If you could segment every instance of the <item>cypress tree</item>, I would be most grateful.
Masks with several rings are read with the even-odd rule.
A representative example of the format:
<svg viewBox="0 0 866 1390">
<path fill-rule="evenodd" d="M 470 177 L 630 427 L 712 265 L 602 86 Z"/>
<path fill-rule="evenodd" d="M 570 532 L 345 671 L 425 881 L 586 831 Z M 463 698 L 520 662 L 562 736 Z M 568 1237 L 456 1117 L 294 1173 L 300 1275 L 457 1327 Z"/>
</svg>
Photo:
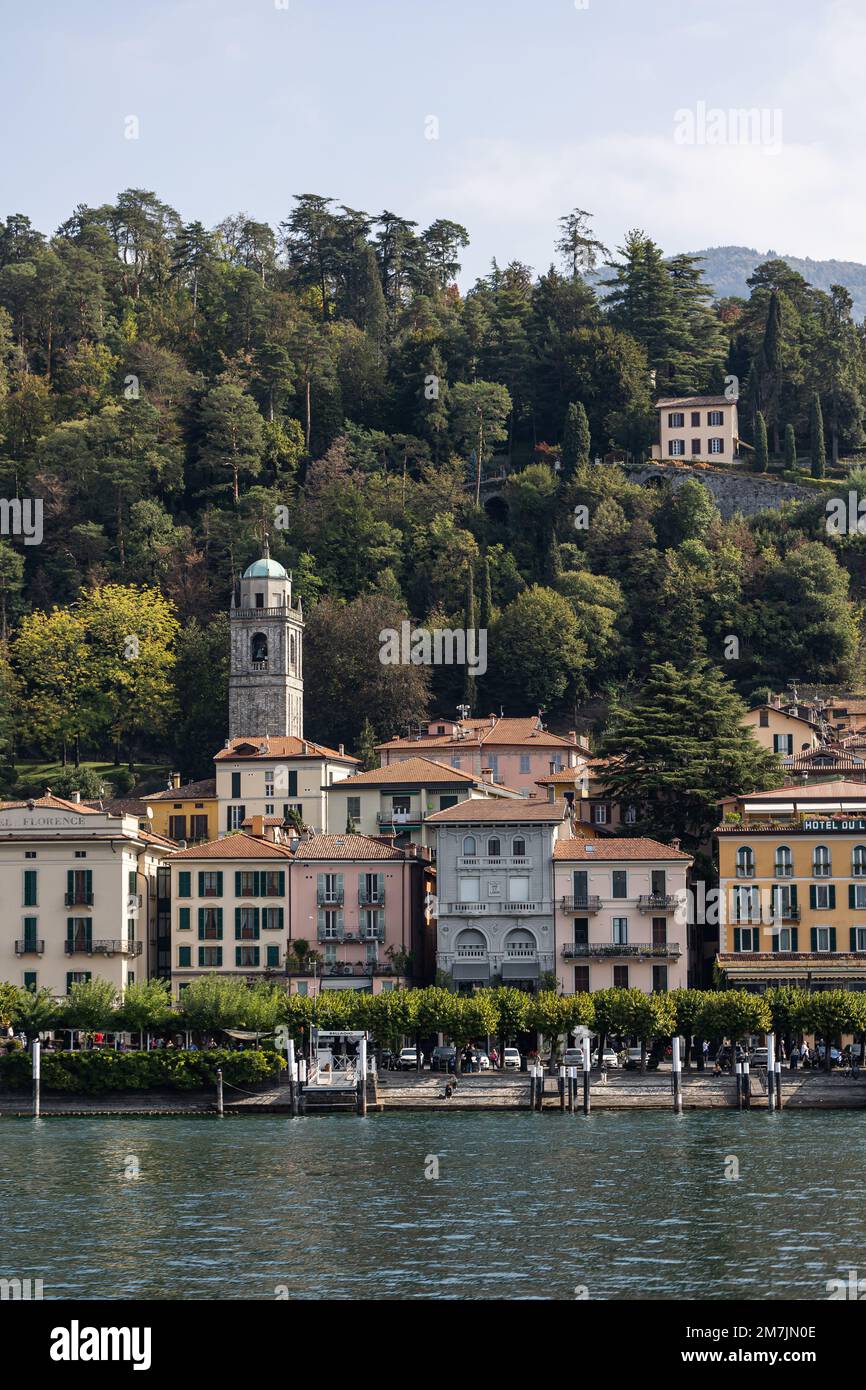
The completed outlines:
<svg viewBox="0 0 866 1390">
<path fill-rule="evenodd" d="M 785 426 L 784 441 L 784 461 L 786 470 L 792 470 L 796 469 L 797 463 L 797 451 L 796 440 L 793 426 L 790 423 Z"/>
<path fill-rule="evenodd" d="M 565 480 L 573 479 L 578 471 L 589 463 L 590 447 L 591 442 L 588 420 L 584 406 L 581 402 L 571 402 L 567 408 L 562 440 L 561 457 L 562 475 Z"/>
<path fill-rule="evenodd" d="M 762 413 L 758 411 L 756 419 L 754 470 L 760 473 L 766 473 L 768 469 L 768 446 L 766 424 Z"/>
<path fill-rule="evenodd" d="M 480 630 L 489 630 L 492 625 L 493 611 L 491 579 L 489 561 L 486 555 L 483 560 L 480 604 L 479 625 Z"/>
<path fill-rule="evenodd" d="M 819 479 L 825 477 L 826 465 L 826 457 L 822 409 L 818 393 L 813 393 L 810 416 L 810 436 L 811 474 L 813 478 Z"/>
<path fill-rule="evenodd" d="M 477 623 L 476 608 L 474 588 L 474 570 L 473 563 L 470 559 L 468 565 L 466 599 L 465 604 L 465 629 L 467 636 L 467 649 L 469 633 L 475 631 Z M 476 678 L 467 661 L 465 672 L 463 703 L 470 707 L 470 713 L 474 710 L 477 697 Z"/>
</svg>

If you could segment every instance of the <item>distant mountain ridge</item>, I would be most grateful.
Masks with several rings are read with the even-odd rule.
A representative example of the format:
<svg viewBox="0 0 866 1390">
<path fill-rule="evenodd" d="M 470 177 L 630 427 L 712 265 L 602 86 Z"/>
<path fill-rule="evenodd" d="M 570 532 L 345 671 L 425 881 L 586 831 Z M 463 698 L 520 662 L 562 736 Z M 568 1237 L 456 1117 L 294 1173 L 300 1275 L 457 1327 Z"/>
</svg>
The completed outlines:
<svg viewBox="0 0 866 1390">
<path fill-rule="evenodd" d="M 782 259 L 816 288 L 826 291 L 835 283 L 847 288 L 854 302 L 854 321 L 859 321 L 866 317 L 866 265 L 857 262 L 837 260 L 817 260 L 789 255 L 770 250 L 764 253 L 744 246 L 729 245 L 708 248 L 692 253 L 703 260 L 705 277 L 712 286 L 716 297 L 736 296 L 749 298 L 747 280 L 759 264 L 771 259 Z"/>
</svg>

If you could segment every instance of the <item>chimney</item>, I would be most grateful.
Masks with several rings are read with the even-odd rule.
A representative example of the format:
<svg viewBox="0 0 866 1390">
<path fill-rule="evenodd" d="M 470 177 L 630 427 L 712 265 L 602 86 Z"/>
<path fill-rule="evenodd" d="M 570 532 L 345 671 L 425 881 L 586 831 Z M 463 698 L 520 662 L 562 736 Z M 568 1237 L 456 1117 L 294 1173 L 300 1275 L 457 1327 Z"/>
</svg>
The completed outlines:
<svg viewBox="0 0 866 1390">
<path fill-rule="evenodd" d="M 173 771 L 171 775 L 171 784 L 173 789 L 179 789 L 181 785 L 181 773 Z"/>
<path fill-rule="evenodd" d="M 81 803 L 81 794 L 80 790 L 75 790 L 73 793 L 73 798 L 72 798 L 75 803 Z"/>
<path fill-rule="evenodd" d="M 481 772 L 482 782 L 488 785 L 493 785 L 493 770 L 490 768 L 482 768 Z"/>
<path fill-rule="evenodd" d="M 490 713 L 490 727 L 495 729 L 496 721 L 496 717 L 495 713 Z"/>
<path fill-rule="evenodd" d="M 577 733 L 574 729 L 568 732 L 568 737 L 571 742 L 576 745 L 578 741 L 577 737 Z"/>
<path fill-rule="evenodd" d="M 555 800 L 555 788 L 552 784 L 548 784 L 548 802 L 553 803 Z"/>
<path fill-rule="evenodd" d="M 681 846 L 681 840 L 678 838 L 673 838 L 671 841 L 671 846 L 675 851 L 679 851 Z"/>
<path fill-rule="evenodd" d="M 345 744 L 340 742 L 339 747 L 339 753 L 341 757 L 345 757 Z"/>
<path fill-rule="evenodd" d="M 555 761 L 550 761 L 549 766 L 549 770 L 551 774 L 556 774 L 557 768 Z"/>
<path fill-rule="evenodd" d="M 261 839 L 264 838 L 264 816 L 257 814 L 252 817 L 251 833 L 253 837 Z"/>
</svg>

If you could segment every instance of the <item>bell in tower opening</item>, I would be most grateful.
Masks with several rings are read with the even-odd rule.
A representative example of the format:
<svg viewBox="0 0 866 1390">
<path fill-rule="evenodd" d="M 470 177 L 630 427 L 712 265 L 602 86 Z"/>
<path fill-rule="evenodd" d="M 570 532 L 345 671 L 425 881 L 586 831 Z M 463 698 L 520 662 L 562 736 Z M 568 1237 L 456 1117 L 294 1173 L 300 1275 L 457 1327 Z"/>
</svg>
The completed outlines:
<svg viewBox="0 0 866 1390">
<path fill-rule="evenodd" d="M 265 536 L 263 557 L 249 566 L 235 586 L 230 613 L 229 737 L 250 738 L 269 735 L 303 737 L 303 674 L 302 657 L 304 622 L 300 600 L 292 604 L 292 579 L 283 566 L 269 556 L 268 540 Z"/>
</svg>

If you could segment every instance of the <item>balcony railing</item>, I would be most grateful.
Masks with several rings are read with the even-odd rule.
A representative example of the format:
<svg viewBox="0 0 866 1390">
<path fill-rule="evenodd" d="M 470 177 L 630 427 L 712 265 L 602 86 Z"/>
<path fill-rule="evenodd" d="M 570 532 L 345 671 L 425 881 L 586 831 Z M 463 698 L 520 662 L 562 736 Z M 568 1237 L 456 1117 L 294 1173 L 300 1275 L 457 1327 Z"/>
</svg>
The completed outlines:
<svg viewBox="0 0 866 1390">
<path fill-rule="evenodd" d="M 76 890 L 64 894 L 64 903 L 66 907 L 79 906 L 93 906 L 94 902 L 94 896 L 92 892 L 87 892 L 83 890 Z"/>
<path fill-rule="evenodd" d="M 781 906 L 774 906 L 770 912 L 770 920 L 774 922 L 800 922 L 801 918 L 801 910 L 798 906 L 794 906 L 789 904 L 784 904 Z"/>
<path fill-rule="evenodd" d="M 16 940 L 15 945 L 15 951 L 16 955 L 27 955 L 31 954 L 42 955 L 44 952 L 44 939 L 30 938 Z"/>
<path fill-rule="evenodd" d="M 505 913 L 522 914 L 537 914 L 543 911 L 543 904 L 539 901 L 521 901 L 519 902 L 506 902 L 503 909 Z"/>
<path fill-rule="evenodd" d="M 384 887 L 381 891 L 369 890 L 360 886 L 358 894 L 358 901 L 361 906 L 373 907 L 384 906 L 385 898 L 385 892 Z"/>
<path fill-rule="evenodd" d="M 465 915 L 478 915 L 487 912 L 488 906 L 486 902 L 461 902 L 447 905 L 447 910 L 449 913 Z"/>
<path fill-rule="evenodd" d="M 601 908 L 601 900 L 600 896 L 580 895 L 562 897 L 561 908 L 564 912 L 580 912 L 597 913 Z"/>
<path fill-rule="evenodd" d="M 377 815 L 377 823 L 380 825 L 400 827 L 399 826 L 419 825 L 422 818 L 420 812 L 386 811 L 379 811 Z"/>
<path fill-rule="evenodd" d="M 561 952 L 563 959 L 585 958 L 594 956 L 607 957 L 629 957 L 671 959 L 677 959 L 682 953 L 681 945 L 674 943 L 657 944 L 653 943 L 634 943 L 622 944 L 600 943 L 564 943 Z"/>
<path fill-rule="evenodd" d="M 331 891 L 325 890 L 317 890 L 317 905 L 324 907 L 342 907 L 344 903 L 344 892 L 336 890 Z"/>
<path fill-rule="evenodd" d="M 525 868 L 531 866 L 531 860 L 525 856 L 498 857 L 472 856 L 459 856 L 457 862 L 457 868 Z"/>
<path fill-rule="evenodd" d="M 317 938 L 319 942 L 342 942 L 345 938 L 345 934 L 344 929 L 320 927 L 317 931 Z"/>
<path fill-rule="evenodd" d="M 109 955 L 119 954 L 137 956 L 142 953 L 142 943 L 125 939 L 92 939 L 76 937 L 65 941 L 64 946 L 66 955 L 83 954 L 92 955 L 96 954 Z"/>
<path fill-rule="evenodd" d="M 642 912 L 659 912 L 666 913 L 674 910 L 677 906 L 678 900 L 676 895 L 660 894 L 639 895 L 638 902 L 638 909 Z"/>
<path fill-rule="evenodd" d="M 384 926 L 373 928 L 363 928 L 359 934 L 359 939 L 362 943 L 371 942 L 376 942 L 383 943 L 385 938 L 385 931 Z"/>
</svg>

